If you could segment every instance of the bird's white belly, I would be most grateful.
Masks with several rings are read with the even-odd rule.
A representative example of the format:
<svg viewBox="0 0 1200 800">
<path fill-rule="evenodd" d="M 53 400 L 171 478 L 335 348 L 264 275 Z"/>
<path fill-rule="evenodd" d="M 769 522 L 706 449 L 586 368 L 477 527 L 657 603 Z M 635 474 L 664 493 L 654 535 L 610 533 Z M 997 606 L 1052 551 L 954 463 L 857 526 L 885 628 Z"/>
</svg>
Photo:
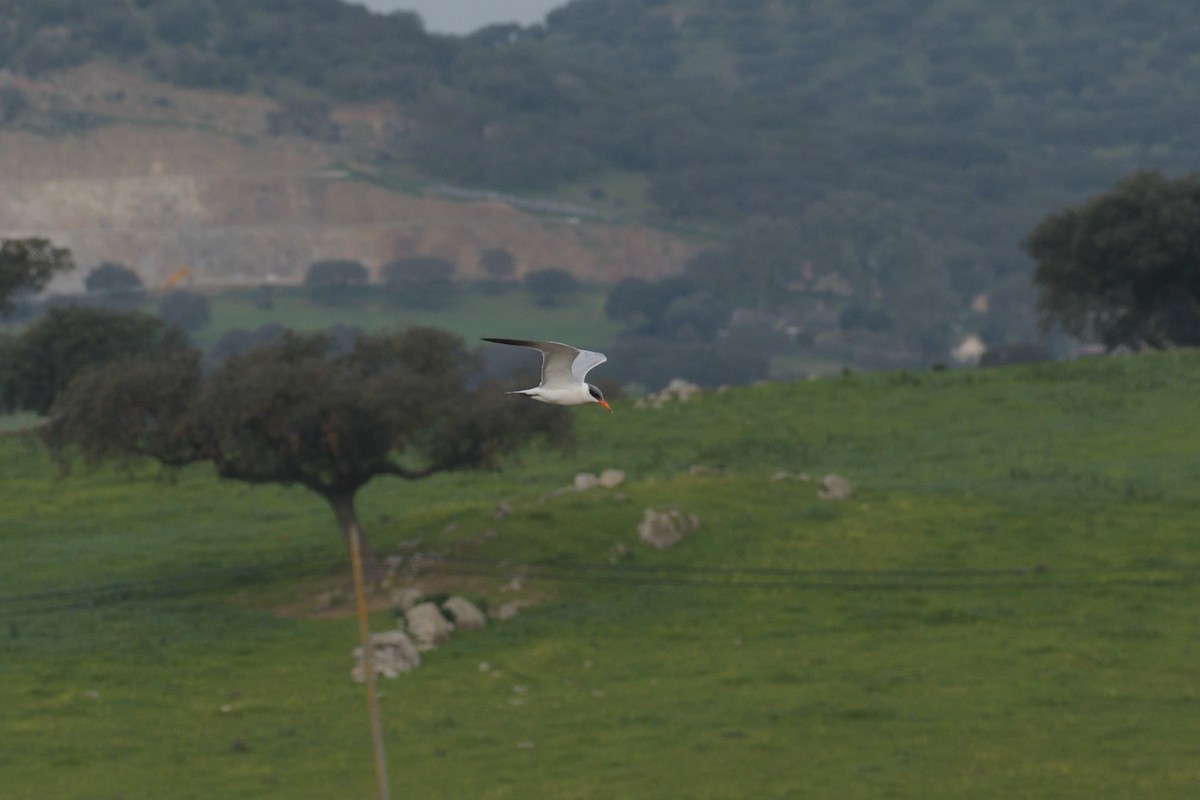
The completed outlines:
<svg viewBox="0 0 1200 800">
<path fill-rule="evenodd" d="M 557 388 L 551 388 L 539 387 L 522 392 L 542 402 L 559 405 L 579 405 L 595 401 L 583 385 L 577 387 Z"/>
</svg>

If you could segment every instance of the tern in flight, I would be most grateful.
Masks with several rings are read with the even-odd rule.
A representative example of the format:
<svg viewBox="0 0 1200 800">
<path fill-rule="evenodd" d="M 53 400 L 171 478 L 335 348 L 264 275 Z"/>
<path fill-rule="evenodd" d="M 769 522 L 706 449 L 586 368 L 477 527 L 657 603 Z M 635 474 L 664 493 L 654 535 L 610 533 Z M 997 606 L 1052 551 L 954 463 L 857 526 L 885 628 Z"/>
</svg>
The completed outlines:
<svg viewBox="0 0 1200 800">
<path fill-rule="evenodd" d="M 531 348 L 542 352 L 541 383 L 530 389 L 508 392 L 510 394 L 521 394 L 546 403 L 569 406 L 597 403 L 611 413 L 611 408 L 597 387 L 585 381 L 587 372 L 607 360 L 605 354 L 581 349 L 565 344 L 554 342 L 497 338 L 483 338 L 489 342 Z"/>
</svg>

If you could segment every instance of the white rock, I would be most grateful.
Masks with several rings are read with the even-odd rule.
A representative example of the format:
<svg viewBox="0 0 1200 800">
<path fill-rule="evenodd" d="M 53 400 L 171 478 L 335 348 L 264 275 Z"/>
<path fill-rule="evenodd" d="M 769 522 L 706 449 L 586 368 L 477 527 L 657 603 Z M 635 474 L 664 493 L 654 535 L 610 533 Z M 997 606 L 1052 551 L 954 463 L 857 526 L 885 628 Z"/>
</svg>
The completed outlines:
<svg viewBox="0 0 1200 800">
<path fill-rule="evenodd" d="M 694 514 L 686 514 L 673 507 L 662 512 L 652 509 L 646 509 L 642 520 L 637 527 L 640 540 L 659 549 L 665 549 L 676 544 L 699 528 L 699 518 Z"/>
<path fill-rule="evenodd" d="M 425 602 L 405 610 L 405 617 L 408 629 L 417 642 L 418 646 L 433 647 L 444 643 L 449 640 L 454 627 L 443 615 L 439 608 L 432 602 Z"/>
<path fill-rule="evenodd" d="M 824 477 L 821 482 L 821 487 L 818 491 L 818 498 L 826 500 L 845 500 L 852 496 L 853 492 L 853 488 L 849 481 L 843 477 L 835 474 L 829 474 Z"/>
<path fill-rule="evenodd" d="M 376 674 L 391 678 L 397 677 L 401 673 L 420 666 L 421 662 L 420 654 L 409 638 L 402 631 L 394 630 L 371 635 L 371 656 L 372 668 Z M 363 648 L 360 646 L 354 649 L 356 664 L 352 671 L 352 679 L 362 683 L 365 679 L 363 663 Z"/>
<path fill-rule="evenodd" d="M 625 481 L 626 475 L 622 470 L 614 469 L 610 469 L 603 470 L 598 479 L 598 483 L 600 487 L 607 489 L 612 489 L 618 487 Z"/>
<path fill-rule="evenodd" d="M 477 630 L 486 627 L 486 619 L 481 611 L 471 601 L 459 596 L 452 596 L 442 603 L 442 609 L 453 618 L 455 628 L 461 630 Z"/>
<path fill-rule="evenodd" d="M 651 394 L 635 403 L 635 407 L 642 408 L 648 404 L 654 408 L 661 408 L 664 403 L 675 401 L 686 403 L 693 397 L 703 393 L 701 386 L 680 378 L 674 378 L 659 392 Z"/>
<path fill-rule="evenodd" d="M 671 380 L 661 394 L 668 395 L 664 399 L 674 399 L 680 402 L 687 403 L 692 397 L 702 393 L 702 388 L 698 385 L 683 379 L 677 378 Z"/>
<path fill-rule="evenodd" d="M 595 488 L 600 485 L 599 479 L 596 475 L 586 472 L 581 472 L 574 477 L 573 487 L 575 491 L 587 491 Z"/>
<path fill-rule="evenodd" d="M 422 591 L 412 586 L 397 589 L 392 594 L 391 598 L 392 608 L 398 611 L 405 612 L 417 604 L 417 602 L 422 596 Z"/>
</svg>

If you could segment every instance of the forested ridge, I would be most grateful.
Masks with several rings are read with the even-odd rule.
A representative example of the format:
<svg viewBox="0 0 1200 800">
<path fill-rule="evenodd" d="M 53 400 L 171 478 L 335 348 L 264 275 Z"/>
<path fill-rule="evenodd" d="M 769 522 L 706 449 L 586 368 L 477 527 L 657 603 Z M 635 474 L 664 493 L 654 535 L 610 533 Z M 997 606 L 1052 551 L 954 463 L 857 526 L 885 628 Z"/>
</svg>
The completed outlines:
<svg viewBox="0 0 1200 800">
<path fill-rule="evenodd" d="M 1187 2 L 920 0 L 577 0 L 551 12 L 544 27 L 493 26 L 462 38 L 428 34 L 413 14 L 379 15 L 333 0 L 4 0 L 0 65 L 15 73 L 38 74 L 101 58 L 118 59 L 171 82 L 194 87 L 272 93 L 295 118 L 291 129 L 328 135 L 318 118 L 336 103 L 388 100 L 412 121 L 379 144 L 380 163 L 406 163 L 430 181 L 536 194 L 578 185 L 601 204 L 632 190 L 643 200 L 624 207 L 645 222 L 690 225 L 718 236 L 714 258 L 697 275 L 770 264 L 736 302 L 781 315 L 817 336 L 827 329 L 934 359 L 963 333 L 978 332 L 991 344 L 1034 338 L 1031 264 L 1019 245 L 1041 218 L 1142 168 L 1178 173 L 1195 170 L 1193 135 L 1200 121 L 1200 7 Z M 0 106 L 3 124 L 20 126 L 20 100 L 9 95 Z"/>
</svg>

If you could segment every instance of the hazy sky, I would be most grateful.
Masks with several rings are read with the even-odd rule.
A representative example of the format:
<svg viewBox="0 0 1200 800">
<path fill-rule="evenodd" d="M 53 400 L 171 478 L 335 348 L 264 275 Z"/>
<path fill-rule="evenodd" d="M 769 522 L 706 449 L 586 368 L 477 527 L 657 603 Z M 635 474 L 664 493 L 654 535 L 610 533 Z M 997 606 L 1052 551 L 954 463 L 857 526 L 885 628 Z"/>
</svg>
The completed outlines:
<svg viewBox="0 0 1200 800">
<path fill-rule="evenodd" d="M 543 22 L 546 13 L 553 8 L 566 4 L 569 0 L 351 0 L 373 10 L 382 12 L 400 10 L 416 11 L 423 19 L 427 31 L 439 33 L 466 34 L 490 24 L 515 22 L 524 25 Z"/>
</svg>

